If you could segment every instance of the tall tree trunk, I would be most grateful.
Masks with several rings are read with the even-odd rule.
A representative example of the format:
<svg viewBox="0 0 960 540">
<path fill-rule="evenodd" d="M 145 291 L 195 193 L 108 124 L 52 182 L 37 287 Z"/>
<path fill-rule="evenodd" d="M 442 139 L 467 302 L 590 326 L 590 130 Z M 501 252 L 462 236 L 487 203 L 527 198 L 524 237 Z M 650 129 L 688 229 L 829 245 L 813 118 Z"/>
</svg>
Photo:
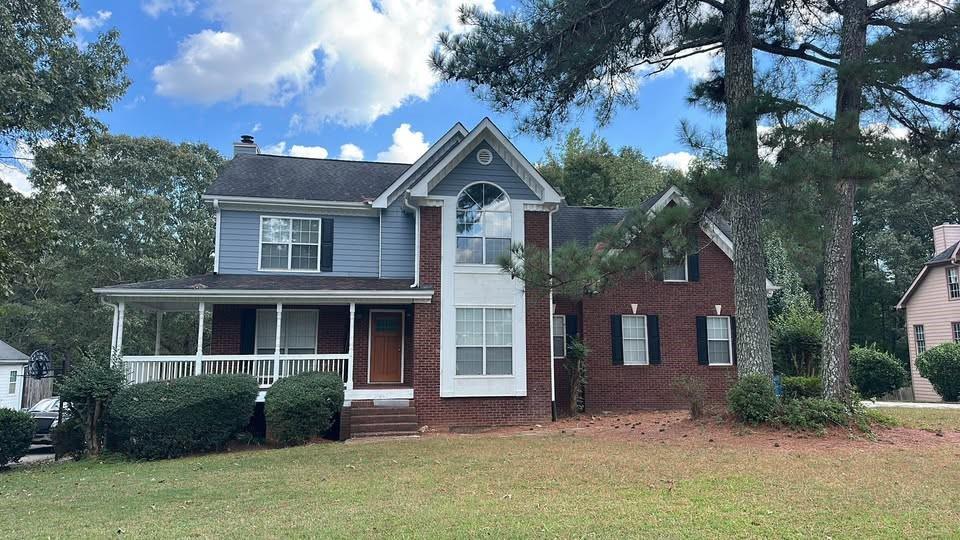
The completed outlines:
<svg viewBox="0 0 960 540">
<path fill-rule="evenodd" d="M 762 194 L 759 184 L 759 164 L 752 42 L 753 38 L 751 26 L 749 0 L 729 0 L 725 2 L 724 27 L 724 80 L 726 115 L 727 171 L 735 185 L 727 203 L 731 205 L 734 241 L 735 298 L 737 319 L 737 363 L 739 376 L 756 373 L 771 375 L 773 371 L 770 345 L 766 290 L 766 265 L 761 234 Z"/>
<path fill-rule="evenodd" d="M 860 143 L 860 121 L 862 106 L 863 75 L 868 10 L 866 0 L 847 0 L 843 5 L 840 51 L 841 56 L 838 75 L 832 159 L 837 178 L 827 196 L 828 206 L 826 219 L 827 235 L 824 260 L 824 319 L 822 377 L 825 397 L 846 401 L 849 395 L 850 291 L 854 204 L 858 177 L 862 159 Z"/>
</svg>

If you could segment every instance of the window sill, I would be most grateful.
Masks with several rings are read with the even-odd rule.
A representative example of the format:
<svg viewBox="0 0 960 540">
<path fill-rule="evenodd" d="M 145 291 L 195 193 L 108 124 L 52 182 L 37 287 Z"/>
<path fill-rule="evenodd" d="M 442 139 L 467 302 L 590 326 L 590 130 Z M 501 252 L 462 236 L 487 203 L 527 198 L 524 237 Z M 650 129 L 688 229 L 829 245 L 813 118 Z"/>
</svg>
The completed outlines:
<svg viewBox="0 0 960 540">
<path fill-rule="evenodd" d="M 455 263 L 454 268 L 456 272 L 474 273 L 495 274 L 503 273 L 503 271 L 497 264 L 475 264 Z"/>
<path fill-rule="evenodd" d="M 672 284 L 681 284 L 690 283 L 690 281 L 688 280 L 667 280 L 666 279 L 662 280 L 663 283 Z"/>
<path fill-rule="evenodd" d="M 319 270 L 303 269 L 270 269 L 258 268 L 256 271 L 266 273 L 308 273 L 312 274 L 327 273 L 332 271 Z"/>
<path fill-rule="evenodd" d="M 511 374 L 509 375 L 455 375 L 454 378 L 462 380 L 503 380 L 512 379 L 516 377 Z"/>
<path fill-rule="evenodd" d="M 735 364 L 731 363 L 709 363 L 708 362 L 707 367 L 731 367 Z"/>
<path fill-rule="evenodd" d="M 638 366 L 642 367 L 644 366 L 648 366 L 652 365 L 649 362 L 645 363 L 637 363 L 633 362 L 631 363 L 625 362 L 621 365 L 626 366 Z"/>
</svg>

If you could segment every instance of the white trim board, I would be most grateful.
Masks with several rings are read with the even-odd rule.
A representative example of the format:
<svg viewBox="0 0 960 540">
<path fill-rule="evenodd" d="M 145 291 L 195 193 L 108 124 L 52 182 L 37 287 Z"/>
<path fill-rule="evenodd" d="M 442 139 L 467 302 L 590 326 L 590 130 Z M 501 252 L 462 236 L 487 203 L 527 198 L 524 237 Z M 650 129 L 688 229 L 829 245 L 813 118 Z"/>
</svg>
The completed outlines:
<svg viewBox="0 0 960 540">
<path fill-rule="evenodd" d="M 382 193 L 371 203 L 372 207 L 377 208 L 386 208 L 391 204 L 404 192 L 403 187 L 406 183 L 433 155 L 456 135 L 466 136 L 468 132 L 464 126 L 458 122 L 449 130 L 418 159 L 396 180 Z"/>
</svg>

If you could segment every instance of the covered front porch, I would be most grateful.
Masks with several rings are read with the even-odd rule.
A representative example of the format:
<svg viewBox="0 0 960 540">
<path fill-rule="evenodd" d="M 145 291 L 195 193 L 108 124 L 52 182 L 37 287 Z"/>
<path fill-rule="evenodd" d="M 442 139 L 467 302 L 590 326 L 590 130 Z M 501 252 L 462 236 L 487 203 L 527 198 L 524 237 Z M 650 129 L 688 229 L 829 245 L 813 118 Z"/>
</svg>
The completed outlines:
<svg viewBox="0 0 960 540">
<path fill-rule="evenodd" d="M 130 384 L 172 379 L 201 374 L 246 374 L 255 377 L 262 390 L 260 398 L 280 378 L 313 371 L 335 372 L 344 383 L 347 400 L 384 399 L 413 399 L 412 319 L 414 303 L 431 301 L 432 291 L 410 287 L 410 281 L 357 278 L 352 279 L 298 276 L 273 277 L 266 281 L 214 275 L 127 285 L 96 290 L 114 309 L 111 348 L 114 357 L 124 364 Z M 152 313 L 156 322 L 154 354 L 127 354 L 124 348 L 125 319 L 132 308 Z M 161 340 L 165 335 L 164 315 L 171 313 L 196 314 L 196 349 L 175 354 L 161 354 Z M 285 289 L 237 289 L 237 283 L 252 283 L 262 286 L 275 283 Z M 309 289 L 290 289 L 293 285 L 324 287 Z M 202 279 L 203 288 L 192 281 Z"/>
</svg>

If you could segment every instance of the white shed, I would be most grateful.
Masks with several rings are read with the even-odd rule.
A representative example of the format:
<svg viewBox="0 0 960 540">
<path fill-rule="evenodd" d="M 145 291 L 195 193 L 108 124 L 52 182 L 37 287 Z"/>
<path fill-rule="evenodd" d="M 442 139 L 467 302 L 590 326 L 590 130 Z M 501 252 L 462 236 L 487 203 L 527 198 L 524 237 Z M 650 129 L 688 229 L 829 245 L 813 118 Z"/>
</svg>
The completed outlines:
<svg viewBox="0 0 960 540">
<path fill-rule="evenodd" d="M 21 406 L 24 384 L 24 375 L 25 367 L 29 360 L 29 357 L 0 340 L 0 408 L 19 410 Z"/>
</svg>

